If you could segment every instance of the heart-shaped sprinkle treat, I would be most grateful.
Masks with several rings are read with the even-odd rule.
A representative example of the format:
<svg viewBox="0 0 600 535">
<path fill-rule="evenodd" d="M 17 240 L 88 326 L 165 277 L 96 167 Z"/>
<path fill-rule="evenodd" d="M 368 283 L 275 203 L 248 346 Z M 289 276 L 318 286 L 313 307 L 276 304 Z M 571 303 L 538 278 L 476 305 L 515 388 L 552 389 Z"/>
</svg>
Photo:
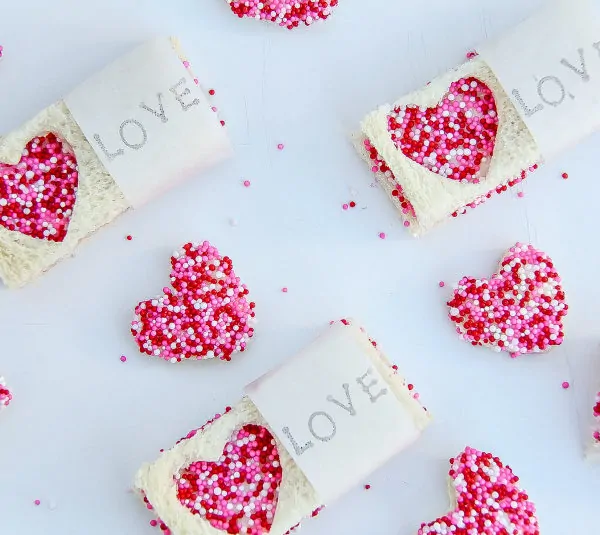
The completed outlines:
<svg viewBox="0 0 600 535">
<path fill-rule="evenodd" d="M 141 302 L 136 308 L 131 331 L 142 353 L 159 357 L 174 363 L 189 359 L 218 358 L 229 361 L 234 353 L 244 351 L 249 340 L 254 334 L 255 303 L 248 299 L 249 291 L 236 275 L 230 258 L 221 256 L 216 248 L 206 241 L 200 244 L 188 243 L 171 257 L 172 270 L 170 277 L 172 288 L 164 287 L 162 297 Z"/>
<path fill-rule="evenodd" d="M 10 391 L 7 387 L 5 380 L 1 375 L 0 377 L 0 410 L 6 408 L 10 403 L 12 399 L 12 395 Z"/>
<path fill-rule="evenodd" d="M 422 524 L 417 535 L 539 535 L 539 529 L 534 506 L 526 493 L 518 485 L 519 478 L 515 476 L 509 466 L 505 466 L 498 457 L 468 447 L 456 458 L 450 459 L 451 468 L 449 472 L 450 486 L 453 492 L 453 501 L 457 504 L 454 510 L 430 523 Z"/>
<path fill-rule="evenodd" d="M 388 129 L 395 145 L 404 155 L 432 172 L 449 179 L 467 183 L 478 183 L 485 178 L 492 159 L 499 120 L 493 92 L 486 84 L 475 78 L 469 77 L 453 82 L 448 91 L 437 106 L 433 108 L 425 108 L 412 105 L 396 107 L 388 117 Z"/>
<path fill-rule="evenodd" d="M 338 0 L 227 0 L 233 13 L 242 18 L 247 17 L 272 22 L 288 29 L 293 29 L 303 24 L 308 26 L 317 21 L 327 19 L 331 13 L 332 9 L 338 5 Z"/>
<path fill-rule="evenodd" d="M 448 303 L 450 320 L 455 324 L 460 337 L 474 345 L 486 346 L 498 351 L 507 351 L 514 357 L 528 353 L 536 353 L 546 351 L 562 343 L 564 337 L 562 321 L 568 310 L 560 278 L 550 257 L 530 245 L 517 243 L 502 258 L 498 272 L 489 279 L 478 279 L 471 277 L 463 277 L 455 288 L 452 299 Z"/>
<path fill-rule="evenodd" d="M 269 532 L 275 515 L 282 476 L 282 470 L 275 440 L 270 432 L 263 426 L 248 423 L 238 431 L 224 447 L 222 455 L 216 462 L 200 461 L 193 462 L 175 475 L 178 500 L 193 513 L 205 518 L 213 527 L 228 534 L 262 535 Z"/>
<path fill-rule="evenodd" d="M 12 231 L 16 231 L 31 237 L 60 243 L 65 239 L 76 198 L 78 183 L 78 168 L 75 156 L 56 135 L 49 133 L 44 136 L 34 138 L 26 145 L 19 163 L 15 165 L 10 165 L 0 162 L 0 225 Z"/>
</svg>

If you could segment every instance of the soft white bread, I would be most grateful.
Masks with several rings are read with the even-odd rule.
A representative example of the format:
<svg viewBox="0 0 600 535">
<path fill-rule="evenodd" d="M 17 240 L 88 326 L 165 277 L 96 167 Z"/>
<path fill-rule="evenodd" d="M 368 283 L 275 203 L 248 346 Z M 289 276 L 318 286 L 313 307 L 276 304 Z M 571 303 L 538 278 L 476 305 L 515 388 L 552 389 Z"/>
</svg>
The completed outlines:
<svg viewBox="0 0 600 535">
<path fill-rule="evenodd" d="M 374 171 L 377 179 L 401 214 L 409 229 L 415 236 L 423 234 L 453 215 L 481 203 L 489 195 L 522 176 L 523 171 L 528 172 L 541 161 L 542 156 L 531 134 L 494 74 L 483 60 L 476 58 L 435 79 L 426 86 L 399 99 L 392 105 L 384 105 L 368 115 L 361 124 L 361 131 L 353 136 L 355 145 L 362 158 L 373 167 L 373 160 L 364 143 L 367 139 L 390 169 L 386 172 Z M 466 77 L 474 77 L 487 85 L 494 94 L 499 120 L 492 160 L 486 175 L 481 177 L 480 183 L 464 183 L 446 178 L 431 171 L 407 157 L 395 146 L 388 130 L 388 116 L 397 106 L 408 106 L 435 107 L 446 95 L 452 83 Z M 411 211 L 402 206 L 402 198 L 391 193 L 400 185 L 404 198 L 413 206 Z"/>
</svg>

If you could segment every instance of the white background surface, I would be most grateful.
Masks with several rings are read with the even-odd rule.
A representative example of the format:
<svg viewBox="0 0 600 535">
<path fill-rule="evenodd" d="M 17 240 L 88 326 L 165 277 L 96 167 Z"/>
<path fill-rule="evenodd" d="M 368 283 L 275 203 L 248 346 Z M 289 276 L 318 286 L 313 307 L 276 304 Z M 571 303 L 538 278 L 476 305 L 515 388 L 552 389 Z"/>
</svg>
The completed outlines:
<svg viewBox="0 0 600 535">
<path fill-rule="evenodd" d="M 511 191 L 418 241 L 408 237 L 381 190 L 369 187 L 370 173 L 351 148 L 347 135 L 371 108 L 397 97 L 463 60 L 466 50 L 521 19 L 541 2 L 428 1 L 344 0 L 329 21 L 295 33 L 232 16 L 223 0 L 104 0 L 98 3 L 75 0 L 3 0 L 0 9 L 0 42 L 6 49 L 0 68 L 0 131 L 9 131 L 142 40 L 158 34 L 179 34 L 201 80 L 218 91 L 214 99 L 229 127 L 238 155 L 230 163 L 181 187 L 136 212 L 130 212 L 83 245 L 76 259 L 62 263 L 33 285 L 15 292 L 0 288 L 0 370 L 15 391 L 15 400 L 0 420 L 0 531 L 1 535 L 116 534 L 150 535 L 149 514 L 127 490 L 139 465 L 238 398 L 245 384 L 307 344 L 331 318 L 357 316 L 417 387 L 436 420 L 418 445 L 369 478 L 372 490 L 356 489 L 303 528 L 306 535 L 413 535 L 421 523 L 445 513 L 447 460 L 468 444 L 495 453 L 512 466 L 537 505 L 543 535 L 571 535 L 597 526 L 600 470 L 582 460 L 581 420 L 592 409 L 591 386 L 600 382 L 597 306 L 600 295 L 598 280 L 598 134 L 526 180 L 523 199 Z M 252 348 L 231 363 L 199 362 L 177 366 L 140 356 L 128 330 L 134 305 L 167 285 L 170 252 L 187 240 L 208 239 L 233 258 L 235 267 L 252 291 L 260 321 Z M 561 272 L 571 308 L 564 345 L 547 355 L 512 359 L 459 342 L 447 318 L 444 304 L 451 288 L 439 289 L 438 281 L 456 282 L 463 274 L 490 275 L 503 251 L 519 240 L 530 241 L 550 254 Z M 340 205 L 350 200 L 353 189 L 358 207 L 344 213 Z M 560 388 L 564 379 L 573 382 L 569 391 Z"/>
</svg>

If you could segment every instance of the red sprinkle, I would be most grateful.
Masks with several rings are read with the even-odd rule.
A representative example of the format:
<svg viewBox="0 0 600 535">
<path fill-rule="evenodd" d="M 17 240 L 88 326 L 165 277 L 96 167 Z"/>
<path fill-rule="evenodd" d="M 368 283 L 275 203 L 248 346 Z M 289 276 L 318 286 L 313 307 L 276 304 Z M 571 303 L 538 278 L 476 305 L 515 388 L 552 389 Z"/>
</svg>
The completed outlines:
<svg viewBox="0 0 600 535">
<path fill-rule="evenodd" d="M 126 238 L 129 242 L 130 241 L 133 239 L 132 235 L 127 235 Z"/>
<path fill-rule="evenodd" d="M 224 120 L 221 120 L 220 123 L 222 126 L 226 126 L 224 125 L 226 124 Z"/>
<path fill-rule="evenodd" d="M 561 175 L 563 179 L 568 179 L 569 177 L 568 173 L 564 172 L 563 171 L 562 175 Z"/>
<path fill-rule="evenodd" d="M 444 281 L 440 281 L 439 283 L 439 287 L 442 288 L 445 286 L 445 282 Z"/>
<path fill-rule="evenodd" d="M 350 207 L 352 208 L 356 207 L 356 203 L 353 201 L 352 200 L 349 204 Z"/>
<path fill-rule="evenodd" d="M 369 490 L 371 487 L 371 485 L 367 484 L 363 486 L 365 487 L 364 488 L 367 490 Z"/>
</svg>

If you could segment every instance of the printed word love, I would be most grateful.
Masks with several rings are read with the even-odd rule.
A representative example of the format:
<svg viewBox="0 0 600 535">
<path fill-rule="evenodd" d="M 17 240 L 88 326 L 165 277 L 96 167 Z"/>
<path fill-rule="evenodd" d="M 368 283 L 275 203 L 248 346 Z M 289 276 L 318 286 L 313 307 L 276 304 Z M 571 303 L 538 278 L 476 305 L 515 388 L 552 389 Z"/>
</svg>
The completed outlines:
<svg viewBox="0 0 600 535">
<path fill-rule="evenodd" d="M 147 114 L 141 115 L 136 118 L 131 117 L 122 122 L 118 129 L 119 136 L 122 143 L 126 148 L 137 151 L 143 148 L 147 143 L 149 138 L 147 129 L 142 121 L 149 117 Z M 180 108 L 179 112 L 186 112 L 195 106 L 200 105 L 200 100 L 197 98 L 190 99 L 190 89 L 186 85 L 187 81 L 184 76 L 168 89 Z M 156 96 L 157 98 L 157 104 L 152 107 L 144 102 L 139 103 L 140 109 L 152 115 L 163 124 L 169 122 L 163 102 L 163 94 L 159 91 Z M 115 150 L 109 150 L 100 135 L 95 133 L 93 138 L 108 160 L 112 161 L 116 158 L 125 154 L 125 149 L 120 147 Z"/>
<path fill-rule="evenodd" d="M 307 428 L 311 435 L 319 442 L 329 442 L 336 436 L 338 427 L 337 422 L 333 415 L 326 411 L 316 411 L 309 415 L 307 419 Z M 364 374 L 356 378 L 356 382 L 360 387 L 363 393 L 368 396 L 371 403 L 375 403 L 382 397 L 388 395 L 388 389 L 377 386 L 379 382 L 373 375 L 373 371 L 370 367 Z M 350 384 L 344 383 L 342 386 L 345 396 L 345 402 L 340 401 L 332 395 L 326 396 L 326 401 L 334 405 L 343 412 L 336 411 L 334 416 L 344 415 L 345 412 L 350 417 L 354 417 L 358 415 L 354 405 L 350 391 Z M 315 446 L 315 442 L 308 440 L 301 446 L 287 426 L 282 428 L 283 434 L 287 437 L 295 452 L 299 456 L 305 453 L 306 451 Z"/>
<path fill-rule="evenodd" d="M 568 90 L 563 80 L 554 74 L 550 74 L 543 77 L 537 81 L 536 91 L 541 101 L 534 105 L 530 102 L 527 104 L 518 89 L 513 89 L 512 93 L 515 99 L 521 107 L 528 118 L 545 109 L 545 106 L 558 107 L 564 102 L 567 96 L 571 99 L 576 99 L 575 95 Z M 586 55 L 586 49 L 582 48 L 577 49 L 578 57 L 577 61 L 572 61 L 566 58 L 561 59 L 559 65 L 568 71 L 562 71 L 565 75 L 570 74 L 574 74 L 579 78 L 581 82 L 587 84 L 592 79 L 590 75 Z M 599 54 L 597 60 L 600 60 L 600 41 L 592 43 L 591 47 Z"/>
</svg>

